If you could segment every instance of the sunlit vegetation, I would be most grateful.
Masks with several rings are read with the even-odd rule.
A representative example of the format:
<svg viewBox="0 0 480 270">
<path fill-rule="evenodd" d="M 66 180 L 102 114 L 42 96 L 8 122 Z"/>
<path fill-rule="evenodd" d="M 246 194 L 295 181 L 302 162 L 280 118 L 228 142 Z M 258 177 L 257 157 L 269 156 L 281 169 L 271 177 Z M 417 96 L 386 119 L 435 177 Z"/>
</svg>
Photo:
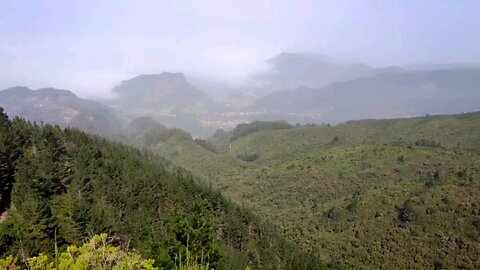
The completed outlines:
<svg viewBox="0 0 480 270">
<path fill-rule="evenodd" d="M 3 259 L 0 259 L 0 269 L 18 270 L 22 269 L 37 270 L 76 270 L 87 269 L 118 270 L 122 269 L 149 270 L 159 270 L 160 268 L 154 266 L 154 260 L 150 259 L 142 259 L 140 255 L 133 250 L 129 251 L 124 250 L 109 243 L 112 239 L 108 239 L 106 234 L 94 235 L 88 242 L 79 247 L 75 245 L 68 246 L 64 252 L 59 252 L 57 248 L 53 257 L 42 253 L 36 256 L 27 259 L 25 264 L 20 264 L 18 258 L 11 255 Z M 177 265 L 173 268 L 176 270 L 209 270 L 209 264 L 198 263 L 196 258 L 193 258 L 187 247 L 186 252 L 187 256 L 184 260 L 179 256 Z"/>
<path fill-rule="evenodd" d="M 196 264 L 216 269 L 273 269 L 283 268 L 312 269 L 323 267 L 317 257 L 301 251 L 298 247 L 282 239 L 270 225 L 262 222 L 247 210 L 237 206 L 209 187 L 198 185 L 188 173 L 179 169 L 174 172 L 152 154 L 86 134 L 75 129 L 61 129 L 55 126 L 31 124 L 19 118 L 11 120 L 0 109 L 0 169 L 2 185 L 1 193 L 0 256 L 12 263 L 16 258 L 18 265 L 36 264 L 30 269 L 60 266 L 75 269 L 88 256 L 96 257 L 97 248 L 92 249 L 92 243 L 82 246 L 85 240 L 96 234 L 107 233 L 111 238 L 107 246 L 102 244 L 106 252 L 110 254 L 107 261 L 103 260 L 98 262 L 122 268 L 123 263 L 167 269 L 196 269 Z M 68 253 L 72 245 L 79 247 L 75 256 Z M 96 243 L 98 238 L 94 237 L 92 241 Z M 59 255 L 58 250 L 65 252 Z"/>
<path fill-rule="evenodd" d="M 261 131 L 276 130 L 289 129 L 294 127 L 285 121 L 254 121 L 248 124 L 246 123 L 240 124 L 235 127 L 231 133 L 232 134 L 231 139 L 233 141 L 241 137 L 244 137 L 255 132 Z"/>
<path fill-rule="evenodd" d="M 127 142 L 136 146 L 140 146 L 149 147 L 160 143 L 164 143 L 170 140 L 192 140 L 192 136 L 187 132 L 183 130 L 176 128 L 169 128 L 155 121 L 149 117 L 140 117 L 142 118 L 137 118 L 132 121 L 127 128 L 128 138 L 125 138 L 125 142 Z"/>
<path fill-rule="evenodd" d="M 459 115 L 426 117 L 406 119 L 357 121 L 337 126 L 299 127 L 291 129 L 254 132 L 227 143 L 225 138 L 232 138 L 232 133 L 220 132 L 208 141 L 217 146 L 218 155 L 188 141 L 173 141 L 155 147 L 156 151 L 173 162 L 190 170 L 234 201 L 247 207 L 277 226 L 279 230 L 306 250 L 314 252 L 331 266 L 346 266 L 354 269 L 364 266 L 375 268 L 458 268 L 475 269 L 480 267 L 480 230 L 480 112 Z M 253 153 L 257 155 L 255 159 L 244 159 Z"/>
</svg>

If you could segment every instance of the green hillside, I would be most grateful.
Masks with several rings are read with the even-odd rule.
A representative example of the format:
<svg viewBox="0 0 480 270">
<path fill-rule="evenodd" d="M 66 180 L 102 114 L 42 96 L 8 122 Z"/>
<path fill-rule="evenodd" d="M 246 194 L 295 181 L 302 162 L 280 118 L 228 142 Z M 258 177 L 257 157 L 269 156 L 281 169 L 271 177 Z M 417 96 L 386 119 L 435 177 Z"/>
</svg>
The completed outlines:
<svg viewBox="0 0 480 270">
<path fill-rule="evenodd" d="M 217 154 L 190 140 L 172 141 L 157 146 L 156 150 L 167 159 L 194 172 L 235 202 L 245 206 L 275 225 L 285 235 L 307 250 L 319 255 L 328 263 L 342 262 L 345 266 L 356 269 L 361 268 L 387 269 L 398 268 L 455 268 L 476 269 L 480 267 L 480 142 L 480 112 L 459 115 L 412 118 L 410 119 L 358 121 L 337 126 L 306 127 L 255 132 L 232 141 L 232 133 L 222 132 L 210 139 L 210 143 L 218 148 Z"/>
<path fill-rule="evenodd" d="M 246 265 L 253 269 L 310 269 L 322 267 L 316 258 L 299 250 L 296 246 L 282 239 L 271 227 L 243 208 L 237 206 L 212 189 L 194 183 L 193 178 L 180 169 L 175 173 L 170 172 L 154 155 L 83 133 L 75 129 L 61 129 L 51 125 L 37 126 L 20 119 L 9 120 L 0 107 L 0 224 L 0 257 L 13 255 L 22 260 L 43 253 L 53 256 L 57 247 L 61 250 L 72 244 L 79 246 L 94 234 L 106 233 L 112 237 L 109 243 L 126 250 L 137 252 L 146 258 L 153 259 L 155 266 L 171 269 L 177 266 L 186 255 L 187 247 L 193 257 L 216 269 L 245 269 Z"/>
</svg>

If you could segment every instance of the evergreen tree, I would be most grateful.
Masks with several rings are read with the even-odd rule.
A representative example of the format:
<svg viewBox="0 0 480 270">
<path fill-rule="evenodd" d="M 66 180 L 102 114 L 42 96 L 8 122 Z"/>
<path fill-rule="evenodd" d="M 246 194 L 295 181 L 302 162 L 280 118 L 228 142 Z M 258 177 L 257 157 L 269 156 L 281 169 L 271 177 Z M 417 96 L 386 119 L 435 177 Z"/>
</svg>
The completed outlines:
<svg viewBox="0 0 480 270">
<path fill-rule="evenodd" d="M 0 108 L 0 213 L 4 212 L 9 205 L 11 199 L 10 195 L 14 180 L 14 176 L 13 155 L 13 145 L 11 133 L 11 123 L 1 107 Z"/>
</svg>

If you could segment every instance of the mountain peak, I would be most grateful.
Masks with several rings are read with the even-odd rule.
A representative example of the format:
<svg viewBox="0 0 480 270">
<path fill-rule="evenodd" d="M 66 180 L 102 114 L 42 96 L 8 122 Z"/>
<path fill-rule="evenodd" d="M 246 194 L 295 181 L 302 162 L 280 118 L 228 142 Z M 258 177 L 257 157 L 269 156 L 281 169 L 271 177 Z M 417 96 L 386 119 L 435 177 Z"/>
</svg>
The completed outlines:
<svg viewBox="0 0 480 270">
<path fill-rule="evenodd" d="M 4 90 L 22 91 L 33 91 L 33 90 L 25 86 L 16 86 L 12 87 Z"/>
<path fill-rule="evenodd" d="M 185 79 L 185 76 L 183 72 L 169 72 L 165 71 L 161 73 L 160 76 L 174 78 L 178 78 Z"/>
<path fill-rule="evenodd" d="M 34 91 L 33 90 L 27 87 L 23 86 L 14 86 L 16 87 L 11 87 L 0 91 L 5 93 L 9 92 L 19 94 L 24 93 L 28 93 L 32 91 Z"/>
<path fill-rule="evenodd" d="M 52 88 L 52 87 L 35 90 L 21 86 L 17 86 L 0 91 L 0 106 L 4 108 L 9 115 L 22 117 L 30 121 L 54 124 L 64 127 L 68 126 L 77 127 L 85 131 L 106 135 L 114 135 L 120 132 L 120 119 L 107 107 L 95 101 L 87 100 L 78 97 L 72 92 L 68 90 Z"/>
<path fill-rule="evenodd" d="M 49 88 L 43 88 L 36 90 L 35 91 L 40 94 L 52 96 L 58 96 L 73 97 L 77 97 L 74 93 L 69 90 L 53 88 L 51 87 L 47 87 Z"/>
<path fill-rule="evenodd" d="M 342 63 L 342 61 L 336 60 L 324 55 L 312 53 L 298 53 L 284 52 L 266 61 L 270 65 L 270 69 L 260 74 L 256 77 L 270 84 L 271 89 L 289 88 L 301 85 L 311 87 L 320 87 L 335 82 L 370 76 L 375 73 L 375 70 L 364 64 L 359 63 L 353 64 Z"/>
<path fill-rule="evenodd" d="M 53 88 L 51 87 L 34 90 L 24 86 L 15 86 L 1 91 L 2 95 L 6 97 L 21 97 L 31 95 L 49 96 L 60 97 L 77 97 L 74 93 L 69 90 L 59 89 Z"/>
<path fill-rule="evenodd" d="M 179 107 L 186 107 L 191 106 L 199 102 L 209 102 L 211 98 L 209 96 L 197 89 L 186 80 L 185 75 L 181 72 L 171 73 L 173 72 L 163 72 L 159 74 L 142 74 L 131 79 L 122 81 L 120 85 L 116 86 L 113 90 L 119 97 L 121 103 L 126 104 L 130 107 L 145 107 L 159 109 L 165 109 Z"/>
</svg>

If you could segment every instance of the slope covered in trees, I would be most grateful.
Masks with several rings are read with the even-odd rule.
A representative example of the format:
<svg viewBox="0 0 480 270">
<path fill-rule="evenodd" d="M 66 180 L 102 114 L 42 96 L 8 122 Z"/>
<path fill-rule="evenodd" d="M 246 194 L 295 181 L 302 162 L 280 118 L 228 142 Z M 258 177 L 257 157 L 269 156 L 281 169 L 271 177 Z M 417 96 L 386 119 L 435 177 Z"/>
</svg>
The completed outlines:
<svg viewBox="0 0 480 270">
<path fill-rule="evenodd" d="M 281 130 L 255 132 L 226 144 L 228 133 L 218 134 L 209 141 L 218 147 L 218 154 L 206 150 L 190 141 L 171 142 L 157 146 L 156 150 L 168 159 L 194 172 L 235 202 L 242 204 L 275 224 L 282 233 L 304 248 L 321 256 L 326 263 L 341 262 L 351 268 L 453 268 L 476 269 L 480 267 L 480 162 L 480 112 L 458 115 L 375 121 L 358 121 L 337 126 L 303 127 Z M 257 160 L 246 162 L 240 157 L 252 153 L 258 154 Z"/>
<path fill-rule="evenodd" d="M 40 253 L 53 254 L 57 245 L 60 250 L 71 244 L 79 245 L 92 234 L 107 233 L 114 238 L 112 244 L 127 249 L 134 249 L 143 256 L 154 260 L 154 265 L 168 269 L 173 268 L 180 257 L 185 258 L 187 245 L 193 256 L 201 258 L 214 269 L 240 269 L 248 266 L 254 269 L 274 269 L 283 268 L 310 269 L 321 266 L 318 260 L 306 253 L 301 252 L 293 245 L 283 240 L 267 225 L 262 223 L 246 210 L 235 205 L 210 188 L 200 186 L 183 171 L 169 172 L 154 156 L 121 144 L 111 143 L 104 139 L 85 134 L 75 129 L 62 129 L 51 125 L 37 126 L 18 118 L 10 121 L 0 108 L 0 133 L 1 213 L 7 219 L 0 222 L 0 256 L 15 255 L 21 260 Z"/>
</svg>

